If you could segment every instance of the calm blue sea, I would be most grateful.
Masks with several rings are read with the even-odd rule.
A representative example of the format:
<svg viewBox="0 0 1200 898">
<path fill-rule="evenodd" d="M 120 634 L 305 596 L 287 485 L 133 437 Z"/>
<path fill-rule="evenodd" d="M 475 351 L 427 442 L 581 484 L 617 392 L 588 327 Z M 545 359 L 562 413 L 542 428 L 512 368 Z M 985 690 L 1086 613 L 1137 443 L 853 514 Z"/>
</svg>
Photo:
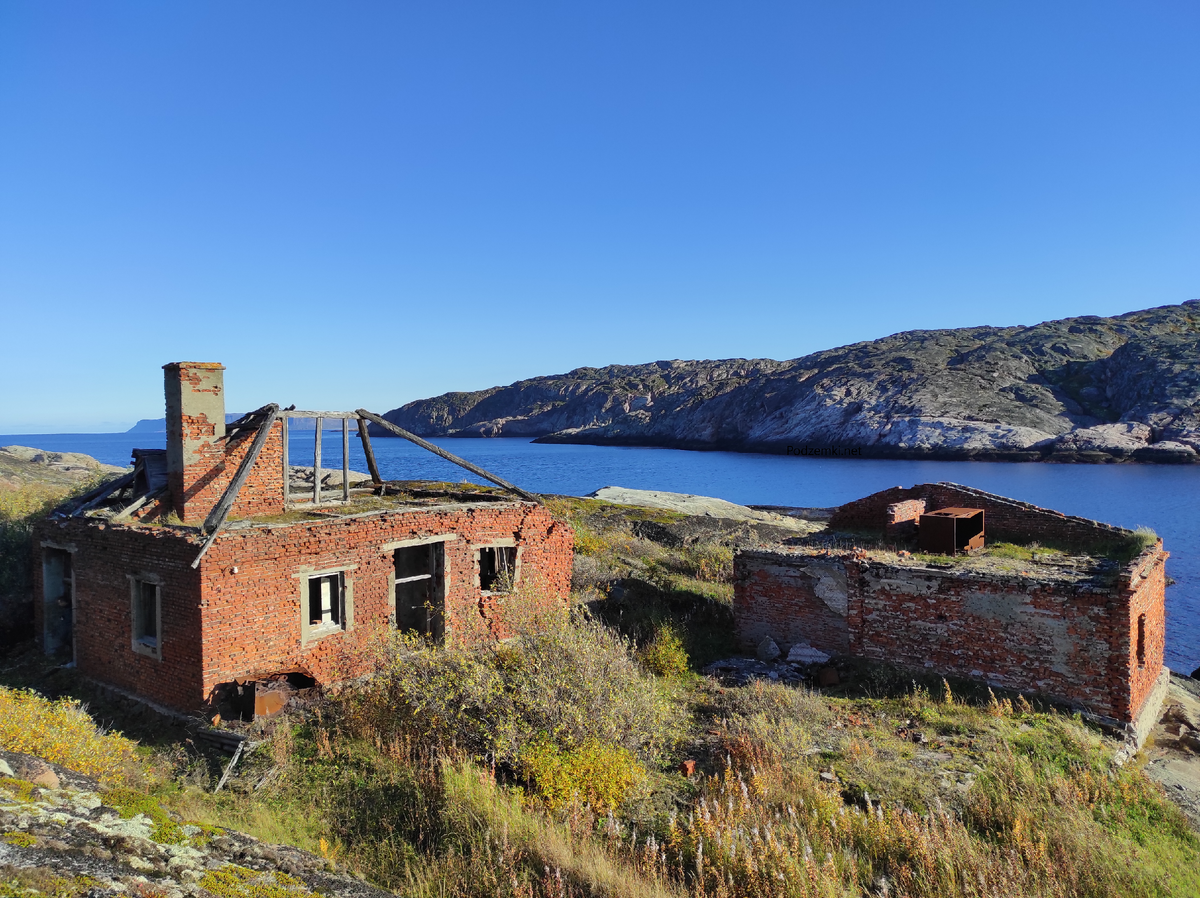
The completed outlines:
<svg viewBox="0 0 1200 898">
<path fill-rule="evenodd" d="M 1200 466 L 1108 465 L 1055 465 L 1028 463 L 956 462 L 804 458 L 775 455 L 622 447 L 537 445 L 526 439 L 442 439 L 435 441 L 450 451 L 531 491 L 581 496 L 608 485 L 715 496 L 738 503 L 820 507 L 836 505 L 886 487 L 947 480 L 1124 527 L 1150 526 L 1159 533 L 1172 554 L 1167 571 L 1177 582 L 1167 590 L 1167 662 L 1173 669 L 1187 673 L 1200 663 Z M 131 448 L 162 448 L 162 434 L 0 435 L 0 445 L 27 445 L 54 451 L 84 452 L 110 464 L 128 465 Z M 383 476 L 395 479 L 475 480 L 471 474 L 401 439 L 373 439 L 373 445 Z M 311 464 L 315 433 L 293 433 L 289 450 L 292 464 Z M 323 467 L 341 467 L 341 433 L 325 432 L 322 445 Z M 352 469 L 366 472 L 366 462 L 357 439 L 351 434 L 350 462 Z"/>
</svg>

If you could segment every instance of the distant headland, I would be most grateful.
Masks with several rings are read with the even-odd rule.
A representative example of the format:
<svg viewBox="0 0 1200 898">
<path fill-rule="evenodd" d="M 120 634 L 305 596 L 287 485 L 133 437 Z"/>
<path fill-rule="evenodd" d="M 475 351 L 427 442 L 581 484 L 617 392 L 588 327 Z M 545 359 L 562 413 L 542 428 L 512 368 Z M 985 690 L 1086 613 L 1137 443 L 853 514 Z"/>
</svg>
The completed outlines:
<svg viewBox="0 0 1200 898">
<path fill-rule="evenodd" d="M 987 327 L 912 331 L 782 361 L 768 359 L 678 360 L 580 369 L 473 392 L 454 392 L 408 403 L 383 417 L 422 436 L 533 437 L 540 442 L 632 445 L 831 456 L 1075 462 L 1123 461 L 1190 463 L 1200 462 L 1200 299 L 1108 317 L 1084 316 L 1023 327 Z"/>
</svg>

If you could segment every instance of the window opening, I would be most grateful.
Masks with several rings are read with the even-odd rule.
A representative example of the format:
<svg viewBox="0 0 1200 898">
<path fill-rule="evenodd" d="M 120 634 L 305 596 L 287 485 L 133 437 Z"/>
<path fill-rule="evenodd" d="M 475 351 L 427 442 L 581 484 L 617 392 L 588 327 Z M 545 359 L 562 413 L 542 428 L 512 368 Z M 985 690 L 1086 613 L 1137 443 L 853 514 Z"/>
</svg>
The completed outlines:
<svg viewBox="0 0 1200 898">
<path fill-rule="evenodd" d="M 1136 653 L 1138 668 L 1145 668 L 1145 627 L 1146 615 L 1142 614 L 1138 616 L 1137 629 L 1137 644 Z"/>
<path fill-rule="evenodd" d="M 434 639 L 442 639 L 444 622 L 444 542 L 425 544 L 398 548 L 394 551 L 395 579 L 396 627 L 404 631 L 412 630 Z"/>
<path fill-rule="evenodd" d="M 134 640 L 149 647 L 157 648 L 159 636 L 158 608 L 159 588 L 157 584 L 142 580 L 135 580 L 134 587 L 135 591 Z"/>
<path fill-rule="evenodd" d="M 309 578 L 309 617 L 311 625 L 315 627 L 332 626 L 341 626 L 343 619 L 343 575 L 339 573 Z"/>
<path fill-rule="evenodd" d="M 479 555 L 479 567 L 480 589 L 485 592 L 510 592 L 515 584 L 516 558 L 516 547 L 495 546 L 481 548 Z"/>
</svg>

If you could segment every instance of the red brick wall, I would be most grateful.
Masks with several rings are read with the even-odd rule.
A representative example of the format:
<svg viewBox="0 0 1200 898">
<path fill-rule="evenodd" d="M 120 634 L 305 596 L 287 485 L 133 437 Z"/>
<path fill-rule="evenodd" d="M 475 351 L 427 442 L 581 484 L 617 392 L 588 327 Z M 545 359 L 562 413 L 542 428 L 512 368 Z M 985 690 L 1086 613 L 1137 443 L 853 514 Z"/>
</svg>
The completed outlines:
<svg viewBox="0 0 1200 898">
<path fill-rule="evenodd" d="M 1127 616 L 1114 607 L 1115 596 L 1070 585 L 1026 578 L 924 570 L 850 561 L 853 580 L 850 602 L 851 653 L 862 657 L 975 678 L 1018 691 L 1035 692 L 1081 704 L 1094 713 L 1126 720 L 1128 700 L 1123 701 L 1109 664 L 1114 648 L 1127 646 Z"/>
<path fill-rule="evenodd" d="M 895 537 L 915 535 L 918 519 L 926 510 L 926 503 L 924 499 L 911 499 L 891 504 L 886 507 L 885 528 L 887 535 Z"/>
<path fill-rule="evenodd" d="M 796 643 L 804 642 L 829 654 L 845 654 L 849 649 L 849 634 L 845 613 L 840 614 L 816 593 L 819 589 L 828 596 L 845 587 L 845 571 L 840 562 L 824 562 L 818 559 L 765 552 L 739 552 L 735 563 L 734 608 L 738 643 L 745 649 L 752 651 L 765 636 L 771 637 L 785 653 Z M 839 601 L 834 597 L 833 603 L 836 608 Z"/>
<path fill-rule="evenodd" d="M 114 526 L 92 521 L 74 520 L 62 526 L 44 521 L 35 529 L 34 560 L 35 631 L 40 642 L 43 631 L 42 542 L 47 541 L 72 551 L 76 609 L 74 628 L 78 669 L 85 675 L 134 691 L 165 705 L 190 710 L 196 707 L 201 690 L 200 596 L 200 574 L 189 567 L 199 547 L 187 534 L 170 528 Z M 134 652 L 132 645 L 132 609 L 130 575 L 150 574 L 161 579 L 162 627 L 162 660 Z"/>
<path fill-rule="evenodd" d="M 175 506 L 183 521 L 190 524 L 201 524 L 224 493 L 254 441 L 255 431 L 242 432 L 235 442 L 217 441 L 215 451 L 205 456 L 202 463 L 188 466 L 182 480 L 189 484 L 185 490 L 180 482 L 172 481 L 171 490 L 183 489 L 183 506 L 177 501 Z M 241 488 L 230 514 L 233 518 L 265 514 L 278 514 L 284 510 L 282 463 L 282 422 L 276 421 L 247 479 Z"/>
<path fill-rule="evenodd" d="M 385 543 L 441 535 L 458 535 L 445 541 L 447 639 L 466 646 L 512 635 L 536 610 L 562 609 L 569 597 L 574 535 L 569 525 L 554 519 L 544 507 L 518 503 L 483 504 L 397 511 L 289 525 L 237 527 L 223 531 L 196 571 L 190 567 L 201 545 L 197 533 L 168 527 L 105 524 L 94 520 L 73 520 L 62 526 L 44 521 L 37 529 L 35 608 L 37 632 L 42 633 L 41 541 L 74 550 L 79 668 L 83 673 L 187 712 L 200 709 L 217 683 L 282 670 L 303 669 L 325 682 L 366 672 L 363 652 L 375 631 L 388 627 L 394 608 L 389 579 L 394 570 L 392 552 L 380 549 Z M 353 627 L 301 644 L 301 580 L 293 574 L 343 568 L 353 587 Z M 132 650 L 131 590 L 128 574 L 151 573 L 162 579 L 162 661 Z M 478 588 L 478 544 L 514 540 L 519 550 L 519 581 L 515 594 L 484 596 Z"/>
<path fill-rule="evenodd" d="M 1115 674 L 1126 672 L 1128 682 L 1123 687 L 1119 676 L 1115 677 L 1118 695 L 1128 698 L 1127 720 L 1136 717 L 1162 671 L 1165 646 L 1165 563 L 1170 554 L 1163 551 L 1160 539 L 1156 546 L 1149 548 L 1127 568 L 1121 583 L 1121 602 L 1128 610 L 1126 638 L 1123 644 L 1119 644 L 1110 665 Z M 1145 614 L 1144 666 L 1139 667 L 1137 656 L 1138 619 Z"/>
<path fill-rule="evenodd" d="M 888 525 L 888 507 L 915 500 L 925 500 L 928 511 L 957 506 L 985 509 L 986 534 L 988 541 L 1003 540 L 1068 545 L 1084 549 L 1120 538 L 1128 532 L 1120 528 L 1082 518 L 1067 515 L 1030 504 L 951 483 L 920 484 L 910 488 L 895 487 L 840 506 L 833 513 L 829 526 L 833 529 L 860 529 L 883 530 Z"/>
<path fill-rule="evenodd" d="M 1125 568 L 1118 583 L 1108 591 L 1096 589 L 1095 584 L 890 565 L 845 555 L 834 560 L 790 553 L 740 552 L 735 556 L 735 619 L 740 642 L 749 648 L 767 634 L 782 645 L 803 641 L 823 650 L 980 679 L 1013 690 L 1042 694 L 1084 707 L 1092 713 L 1128 722 L 1136 717 L 1162 670 L 1165 632 L 1165 554 L 1158 543 Z M 846 571 L 846 616 L 840 617 L 815 594 L 815 565 L 827 573 L 835 565 Z M 1144 666 L 1137 664 L 1137 632 L 1139 616 L 1145 615 Z"/>
<path fill-rule="evenodd" d="M 466 646 L 512 635 L 512 628 L 535 607 L 563 607 L 569 595 L 573 547 L 573 531 L 539 505 L 491 504 L 400 511 L 320 522 L 224 531 L 202 561 L 202 606 L 204 634 L 203 686 L 206 696 L 214 685 L 239 677 L 293 668 L 304 669 L 321 681 L 343 679 L 365 671 L 356 655 L 362 640 L 387 625 L 395 611 L 388 578 L 394 571 L 393 553 L 379 548 L 390 542 L 454 533 L 459 538 L 445 541 L 447 642 Z M 352 568 L 345 574 L 353 589 L 353 628 L 301 644 L 300 576 L 306 571 Z M 478 586 L 478 545 L 505 539 L 515 540 L 520 551 L 520 581 L 516 595 L 483 597 Z"/>
</svg>

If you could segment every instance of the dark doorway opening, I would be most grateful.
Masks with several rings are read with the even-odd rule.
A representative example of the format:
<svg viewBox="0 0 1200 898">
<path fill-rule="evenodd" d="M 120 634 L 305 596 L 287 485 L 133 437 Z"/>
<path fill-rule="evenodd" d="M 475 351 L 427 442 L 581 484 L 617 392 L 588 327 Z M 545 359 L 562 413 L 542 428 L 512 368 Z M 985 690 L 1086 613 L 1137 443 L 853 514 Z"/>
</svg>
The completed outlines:
<svg viewBox="0 0 1200 898">
<path fill-rule="evenodd" d="M 445 593 L 444 542 L 435 542 L 414 546 L 402 547 L 394 550 L 396 626 L 401 631 L 413 630 L 438 642 L 444 641 L 444 613 Z"/>
<path fill-rule="evenodd" d="M 47 654 L 68 655 L 74 660 L 74 585 L 71 552 L 46 547 L 43 553 L 43 590 L 44 650 Z"/>
</svg>

